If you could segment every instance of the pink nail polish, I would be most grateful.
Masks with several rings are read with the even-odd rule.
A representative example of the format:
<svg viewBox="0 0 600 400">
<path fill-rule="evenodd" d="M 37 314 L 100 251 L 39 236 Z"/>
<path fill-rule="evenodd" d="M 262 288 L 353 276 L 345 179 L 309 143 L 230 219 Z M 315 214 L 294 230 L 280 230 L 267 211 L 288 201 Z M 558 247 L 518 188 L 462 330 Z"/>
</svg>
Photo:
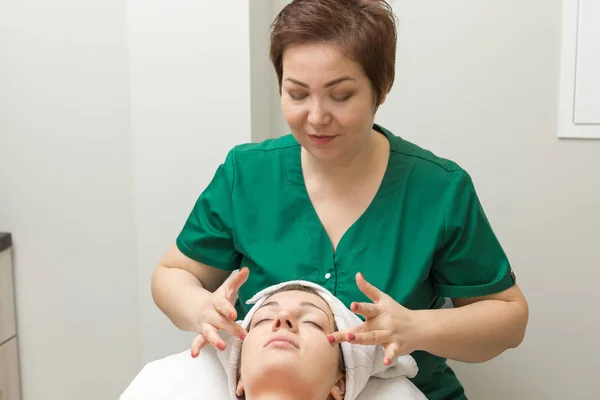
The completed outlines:
<svg viewBox="0 0 600 400">
<path fill-rule="evenodd" d="M 335 342 L 335 338 L 333 336 L 329 335 L 328 334 L 327 338 L 330 344 L 333 344 Z"/>
<path fill-rule="evenodd" d="M 242 342 L 244 339 L 245 341 L 246 335 L 246 334 L 242 334 L 241 337 Z"/>
<path fill-rule="evenodd" d="M 354 334 L 350 333 L 348 334 L 348 338 L 350 341 L 354 341 L 356 338 L 356 336 Z"/>
</svg>

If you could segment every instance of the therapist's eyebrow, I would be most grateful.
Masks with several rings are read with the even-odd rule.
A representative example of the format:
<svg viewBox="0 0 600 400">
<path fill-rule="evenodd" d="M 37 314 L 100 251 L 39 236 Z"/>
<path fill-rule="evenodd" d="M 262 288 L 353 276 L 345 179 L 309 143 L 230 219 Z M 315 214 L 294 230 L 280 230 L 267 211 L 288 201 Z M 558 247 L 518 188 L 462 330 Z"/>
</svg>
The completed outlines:
<svg viewBox="0 0 600 400">
<path fill-rule="evenodd" d="M 322 311 L 327 317 L 330 322 L 332 320 L 331 319 L 326 311 L 314 304 L 310 302 L 304 301 L 299 304 L 302 307 L 310 307 L 315 308 Z M 265 303 L 258 309 L 265 307 L 280 307 L 280 303 L 276 301 L 270 301 Z"/>
<path fill-rule="evenodd" d="M 350 77 L 351 76 L 342 76 L 326 83 L 323 87 L 327 88 L 347 80 L 355 81 L 355 79 Z M 293 78 L 286 78 L 285 80 L 293 83 L 297 85 L 301 86 L 305 88 L 309 88 L 309 85 Z"/>
</svg>

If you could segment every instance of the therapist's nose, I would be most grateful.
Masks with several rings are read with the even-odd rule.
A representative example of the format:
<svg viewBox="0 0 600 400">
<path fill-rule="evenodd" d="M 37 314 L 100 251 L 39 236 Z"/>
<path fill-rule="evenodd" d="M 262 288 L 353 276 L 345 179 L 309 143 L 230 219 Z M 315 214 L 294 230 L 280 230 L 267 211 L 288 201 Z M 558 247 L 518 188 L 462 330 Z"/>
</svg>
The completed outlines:
<svg viewBox="0 0 600 400">
<path fill-rule="evenodd" d="M 316 100 L 311 104 L 309 111 L 307 121 L 318 130 L 319 127 L 329 124 L 331 121 L 331 115 L 325 108 L 322 101 Z M 320 133 L 319 131 L 315 133 Z"/>
<path fill-rule="evenodd" d="M 274 320 L 272 328 L 274 332 L 280 329 L 286 329 L 293 332 L 298 332 L 298 324 L 296 319 L 293 315 L 289 310 L 280 310 L 277 316 Z"/>
</svg>

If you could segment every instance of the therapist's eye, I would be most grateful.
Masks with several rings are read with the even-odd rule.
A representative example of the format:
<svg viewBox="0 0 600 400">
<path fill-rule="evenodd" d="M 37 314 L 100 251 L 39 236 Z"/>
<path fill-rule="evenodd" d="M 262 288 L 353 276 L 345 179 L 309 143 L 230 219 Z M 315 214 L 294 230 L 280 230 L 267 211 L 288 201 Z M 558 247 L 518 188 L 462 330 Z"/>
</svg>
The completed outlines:
<svg viewBox="0 0 600 400">
<path fill-rule="evenodd" d="M 353 93 L 348 93 L 350 94 L 338 95 L 332 95 L 332 99 L 336 102 L 344 102 L 350 99 L 353 95 Z"/>
<path fill-rule="evenodd" d="M 291 91 L 287 93 L 291 99 L 295 101 L 300 101 L 306 98 L 308 96 L 304 94 L 297 92 L 291 92 Z"/>
</svg>

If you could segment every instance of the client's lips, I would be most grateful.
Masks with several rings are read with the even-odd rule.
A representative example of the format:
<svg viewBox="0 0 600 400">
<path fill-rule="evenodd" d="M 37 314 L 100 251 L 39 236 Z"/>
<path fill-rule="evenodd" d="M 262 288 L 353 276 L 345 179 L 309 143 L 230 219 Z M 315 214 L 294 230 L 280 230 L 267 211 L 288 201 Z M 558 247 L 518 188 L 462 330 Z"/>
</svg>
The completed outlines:
<svg viewBox="0 0 600 400">
<path fill-rule="evenodd" d="M 269 346 L 271 344 L 277 344 L 287 346 L 291 345 L 292 346 L 298 349 L 299 347 L 297 343 L 292 339 L 288 337 L 284 336 L 277 336 L 270 339 L 269 340 L 265 345 L 265 347 Z"/>
</svg>

